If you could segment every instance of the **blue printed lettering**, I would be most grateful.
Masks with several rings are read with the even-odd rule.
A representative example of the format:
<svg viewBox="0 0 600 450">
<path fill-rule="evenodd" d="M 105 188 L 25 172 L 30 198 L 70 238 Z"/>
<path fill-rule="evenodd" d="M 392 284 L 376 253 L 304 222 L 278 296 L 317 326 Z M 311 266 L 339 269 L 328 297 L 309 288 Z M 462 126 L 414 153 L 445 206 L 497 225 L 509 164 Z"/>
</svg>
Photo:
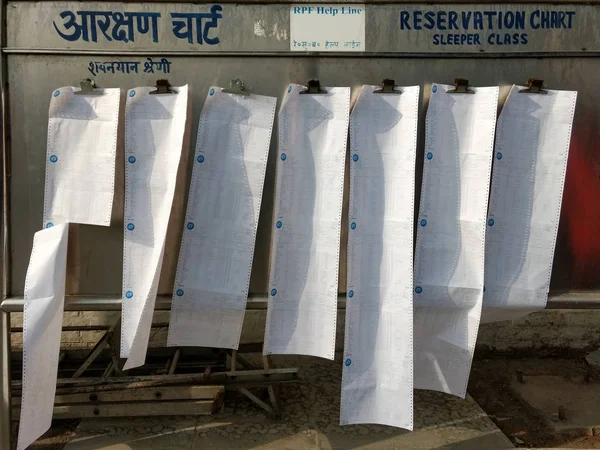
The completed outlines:
<svg viewBox="0 0 600 450">
<path fill-rule="evenodd" d="M 431 11 L 427 11 L 424 16 L 426 21 L 425 28 L 431 30 L 435 28 L 435 13 Z"/>
<path fill-rule="evenodd" d="M 154 43 L 159 43 L 159 20 L 162 14 L 158 12 L 69 11 L 62 11 L 59 15 L 63 22 L 53 21 L 54 29 L 61 38 L 70 42 L 81 40 L 85 42 L 98 42 L 99 37 L 103 36 L 104 40 L 110 42 L 114 41 L 127 43 L 135 42 L 136 34 L 149 34 Z M 218 27 L 218 21 L 221 17 L 222 7 L 218 5 L 212 5 L 209 13 L 170 13 L 172 21 L 172 31 L 176 38 L 185 39 L 192 43 L 215 45 L 220 42 L 218 37 L 210 35 L 211 29 Z M 111 66 L 105 66 L 105 70 L 118 70 Z M 299 8 L 295 7 L 294 12 Z"/>
</svg>

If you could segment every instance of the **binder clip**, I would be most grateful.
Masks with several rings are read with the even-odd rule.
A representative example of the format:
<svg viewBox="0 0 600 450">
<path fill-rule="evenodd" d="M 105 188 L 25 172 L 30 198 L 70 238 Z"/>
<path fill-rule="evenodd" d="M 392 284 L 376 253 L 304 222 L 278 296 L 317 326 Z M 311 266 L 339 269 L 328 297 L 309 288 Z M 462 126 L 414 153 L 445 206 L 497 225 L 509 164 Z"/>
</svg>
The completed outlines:
<svg viewBox="0 0 600 450">
<path fill-rule="evenodd" d="M 456 78 L 458 79 L 455 79 L 455 88 L 452 90 L 447 91 L 448 94 L 475 94 L 475 91 L 469 89 L 469 84 L 468 80 L 460 78 Z"/>
<path fill-rule="evenodd" d="M 240 79 L 234 79 L 230 81 L 230 87 L 227 89 L 223 89 L 222 92 L 237 95 L 245 96 L 249 96 L 251 94 L 250 93 L 244 90 L 244 85 L 242 80 Z"/>
<path fill-rule="evenodd" d="M 527 84 L 527 88 L 525 89 L 520 90 L 519 93 L 543 94 L 547 94 L 548 92 L 547 91 L 543 89 L 543 80 L 541 80 L 533 78 L 529 78 Z"/>
<path fill-rule="evenodd" d="M 161 79 L 156 81 L 156 90 L 148 92 L 150 93 L 148 94 L 157 94 L 155 95 L 164 94 L 177 94 L 178 92 L 172 88 L 168 80 L 166 79 Z"/>
<path fill-rule="evenodd" d="M 313 94 L 311 95 L 327 94 L 327 90 L 321 89 L 319 80 L 309 80 L 307 84 L 308 88 L 300 92 L 300 94 Z"/>
<path fill-rule="evenodd" d="M 372 92 L 375 94 L 400 94 L 403 92 L 395 89 L 395 80 L 391 79 L 384 79 L 381 84 L 381 88 L 380 89 L 376 89 Z"/>
<path fill-rule="evenodd" d="M 96 86 L 95 81 L 91 79 L 85 79 L 80 82 L 80 91 L 75 91 L 74 94 L 77 95 L 103 95 L 103 92 L 95 90 Z"/>
</svg>

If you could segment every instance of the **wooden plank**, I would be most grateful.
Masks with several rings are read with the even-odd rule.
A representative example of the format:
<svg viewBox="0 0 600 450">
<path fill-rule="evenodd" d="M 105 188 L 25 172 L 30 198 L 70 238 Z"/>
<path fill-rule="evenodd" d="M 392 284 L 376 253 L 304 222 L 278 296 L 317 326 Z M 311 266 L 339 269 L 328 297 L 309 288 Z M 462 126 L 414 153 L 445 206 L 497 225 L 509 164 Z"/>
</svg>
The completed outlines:
<svg viewBox="0 0 600 450">
<path fill-rule="evenodd" d="M 161 402 L 127 403 L 76 405 L 69 405 L 57 406 L 54 408 L 53 419 L 91 418 L 94 417 L 124 417 L 147 416 L 197 415 L 210 415 L 213 409 L 214 402 L 210 400 L 199 400 L 201 401 L 179 402 Z M 17 419 L 20 417 L 20 408 L 13 407 L 13 417 Z"/>
<path fill-rule="evenodd" d="M 55 400 L 55 405 L 61 405 L 79 403 L 91 403 L 123 402 L 184 400 L 213 400 L 220 393 L 224 392 L 224 386 L 185 386 L 183 387 L 170 387 L 152 388 L 132 390 L 123 390 L 109 391 L 86 394 L 56 395 Z"/>
<path fill-rule="evenodd" d="M 223 395 L 225 390 L 223 386 L 184 386 L 182 387 L 173 387 L 151 388 L 132 390 L 121 390 L 60 395 L 55 395 L 55 406 L 82 404 L 93 404 L 127 402 L 139 402 L 148 401 L 155 402 L 160 401 L 193 400 L 214 400 L 215 398 Z M 12 397 L 12 406 L 19 406 L 21 402 L 21 397 Z"/>
</svg>

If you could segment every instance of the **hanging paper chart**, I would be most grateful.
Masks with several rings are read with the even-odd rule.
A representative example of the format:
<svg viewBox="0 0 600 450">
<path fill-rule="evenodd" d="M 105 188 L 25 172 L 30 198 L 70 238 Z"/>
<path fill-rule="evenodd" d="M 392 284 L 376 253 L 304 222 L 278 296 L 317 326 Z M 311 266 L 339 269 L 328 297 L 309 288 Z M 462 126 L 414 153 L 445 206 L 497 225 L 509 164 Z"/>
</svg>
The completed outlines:
<svg viewBox="0 0 600 450">
<path fill-rule="evenodd" d="M 139 87 L 128 91 L 125 118 L 125 199 L 124 222 L 124 255 L 122 297 L 121 358 L 128 358 L 124 370 L 144 364 L 164 252 L 165 241 L 178 172 L 186 120 L 188 91 L 187 86 L 173 88 L 177 93 L 151 95 L 152 87 Z"/>
<path fill-rule="evenodd" d="M 546 94 L 521 93 L 523 86 L 513 86 L 499 116 L 486 236 L 485 287 L 483 306 L 483 320 L 487 322 L 512 319 L 545 308 L 548 295 L 561 208 L 562 199 L 577 92 L 548 90 Z"/>
<path fill-rule="evenodd" d="M 259 214 L 277 98 L 254 95 L 245 96 L 226 93 L 220 87 L 211 87 L 201 114 L 184 229 L 174 290 L 168 339 L 168 346 L 199 346 L 237 349 L 245 313 Z"/>
<path fill-rule="evenodd" d="M 499 87 L 472 88 L 474 94 L 448 93 L 452 86 L 433 84 L 427 113 L 424 163 L 415 255 L 414 319 L 415 341 L 414 351 L 415 365 L 415 388 L 436 390 L 464 397 L 470 370 L 479 323 L 483 293 L 486 214 Z"/>
<path fill-rule="evenodd" d="M 347 294 L 340 423 L 344 424 L 377 423 L 413 430 L 413 254 L 414 188 L 419 92 L 418 86 L 396 88 L 399 94 L 385 94 L 373 93 L 377 86 L 363 86 L 350 118 L 350 185 Z"/>
<path fill-rule="evenodd" d="M 301 94 L 305 87 L 298 85 L 290 85 L 284 98 L 279 116 L 279 135 L 276 197 L 274 211 L 268 310 L 263 351 L 267 354 L 302 354 L 334 359 L 341 219 L 344 181 L 344 171 L 349 114 L 350 89 L 341 87 L 323 88 L 324 94 Z"/>
</svg>

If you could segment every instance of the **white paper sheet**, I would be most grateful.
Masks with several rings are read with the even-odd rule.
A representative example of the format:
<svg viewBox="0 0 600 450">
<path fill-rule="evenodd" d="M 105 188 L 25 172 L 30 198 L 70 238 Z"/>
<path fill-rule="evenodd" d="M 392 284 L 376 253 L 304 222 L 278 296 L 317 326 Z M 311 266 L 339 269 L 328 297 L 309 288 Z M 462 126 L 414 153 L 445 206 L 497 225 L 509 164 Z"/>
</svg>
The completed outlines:
<svg viewBox="0 0 600 450">
<path fill-rule="evenodd" d="M 244 318 L 265 175 L 277 98 L 254 95 L 245 96 L 223 93 L 221 87 L 211 87 L 201 114 L 184 229 L 175 283 L 168 337 L 168 346 L 199 346 L 237 349 Z"/>
<path fill-rule="evenodd" d="M 128 359 L 123 369 L 130 369 L 144 364 L 164 252 L 165 241 L 175 188 L 182 147 L 187 111 L 188 85 L 174 88 L 179 93 L 154 95 L 148 93 L 156 88 L 140 87 L 128 91 L 125 118 L 125 183 L 123 287 L 122 298 L 121 357 Z"/>
<path fill-rule="evenodd" d="M 26 277 L 24 294 L 23 341 L 23 385 L 17 450 L 22 450 L 26 448 L 50 428 L 53 412 L 59 357 L 64 303 L 68 234 L 68 224 L 60 224 L 38 232 L 34 236 L 33 247 Z"/>
<path fill-rule="evenodd" d="M 375 86 L 363 86 L 350 118 L 350 189 L 349 218 L 351 225 L 348 241 L 348 265 L 346 318 L 340 424 L 377 423 L 413 430 L 413 244 L 415 167 L 419 94 L 419 86 L 398 88 L 402 94 L 374 94 Z"/>
<path fill-rule="evenodd" d="M 452 86 L 433 84 L 427 114 L 424 165 L 415 254 L 414 321 L 415 341 L 414 352 L 415 388 L 441 391 L 462 397 L 466 396 L 466 390 L 480 318 L 484 278 L 485 226 L 499 87 L 471 88 L 476 94 L 448 94 Z"/>
<path fill-rule="evenodd" d="M 521 86 L 513 86 L 499 117 L 486 237 L 485 286 L 482 319 L 487 322 L 513 319 L 545 307 L 548 294 L 561 207 L 562 198 L 577 92 L 549 90 L 547 94 L 520 94 Z"/>
<path fill-rule="evenodd" d="M 277 183 L 273 225 L 273 242 L 271 253 L 270 288 L 264 347 L 264 354 L 302 354 L 334 359 L 337 304 L 338 270 L 346 146 L 348 129 L 350 88 L 324 88 L 328 94 L 312 95 L 299 94 L 305 87 L 298 85 L 290 85 L 285 95 L 279 115 L 279 138 L 277 166 Z"/>
<path fill-rule="evenodd" d="M 49 112 L 44 211 L 43 215 L 44 227 L 67 222 L 109 226 L 111 217 L 115 174 L 115 165 L 120 93 L 120 89 L 98 89 L 104 95 L 75 95 L 81 89 L 70 87 L 61 87 L 53 92 Z"/>
</svg>

